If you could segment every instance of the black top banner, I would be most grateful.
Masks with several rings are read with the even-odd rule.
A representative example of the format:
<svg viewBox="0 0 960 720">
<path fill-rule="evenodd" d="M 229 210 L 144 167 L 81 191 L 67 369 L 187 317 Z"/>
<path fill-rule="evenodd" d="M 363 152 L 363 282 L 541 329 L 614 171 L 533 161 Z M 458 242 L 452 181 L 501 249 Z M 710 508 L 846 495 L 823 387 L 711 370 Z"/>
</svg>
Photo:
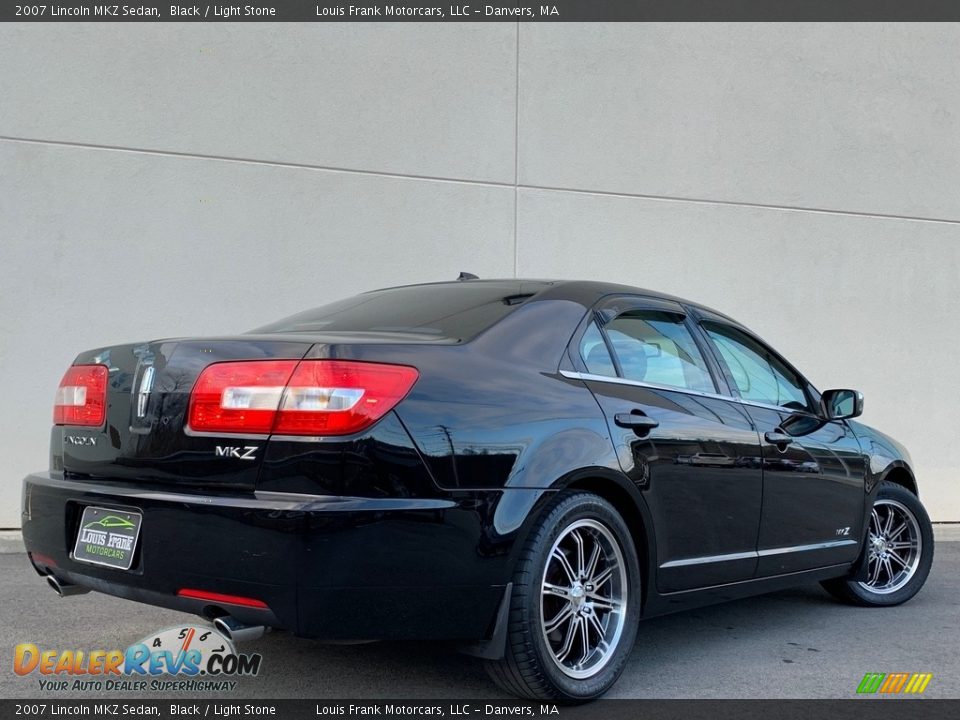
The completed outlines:
<svg viewBox="0 0 960 720">
<path fill-rule="evenodd" d="M 117 5 L 66 0 L 62 2 L 4 2 L 0 8 L 0 21 L 57 22 L 230 22 L 257 21 L 332 22 L 394 21 L 451 22 L 692 21 L 960 21 L 960 3 L 955 0 L 556 0 L 546 3 L 517 1 L 452 3 L 440 1 L 349 2 L 288 0 L 273 3 L 260 0 L 239 4 L 200 4 L 144 2 Z"/>
<path fill-rule="evenodd" d="M 960 707 L 959 700 L 876 700 L 717 700 L 601 700 L 578 706 L 567 706 L 551 702 L 521 702 L 490 700 L 267 700 L 261 699 L 201 700 L 189 698 L 164 700 L 133 700 L 129 698 L 86 700 L 40 698 L 27 700 L 0 700 L 0 711 L 5 719 L 15 717 L 104 720 L 120 718 L 206 718 L 217 720 L 370 720 L 377 717 L 395 720 L 472 720 L 513 717 L 535 720 L 769 720 L 808 720 L 813 717 L 835 720 L 944 720 L 957 717 Z"/>
</svg>

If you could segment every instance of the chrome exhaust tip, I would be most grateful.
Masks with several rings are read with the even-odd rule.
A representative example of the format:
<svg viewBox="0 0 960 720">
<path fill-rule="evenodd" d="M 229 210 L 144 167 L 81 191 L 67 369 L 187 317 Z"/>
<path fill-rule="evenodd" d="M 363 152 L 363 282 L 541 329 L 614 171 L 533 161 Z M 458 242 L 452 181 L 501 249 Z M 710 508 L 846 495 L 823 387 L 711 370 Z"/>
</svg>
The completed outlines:
<svg viewBox="0 0 960 720">
<path fill-rule="evenodd" d="M 215 618 L 213 621 L 215 628 L 228 639 L 237 643 L 255 640 L 263 636 L 267 629 L 264 625 L 246 625 L 229 615 L 225 615 Z"/>
<path fill-rule="evenodd" d="M 61 597 L 69 597 L 88 593 L 90 590 L 84 587 L 61 581 L 52 574 L 46 576 L 46 579 L 51 588 Z"/>
</svg>

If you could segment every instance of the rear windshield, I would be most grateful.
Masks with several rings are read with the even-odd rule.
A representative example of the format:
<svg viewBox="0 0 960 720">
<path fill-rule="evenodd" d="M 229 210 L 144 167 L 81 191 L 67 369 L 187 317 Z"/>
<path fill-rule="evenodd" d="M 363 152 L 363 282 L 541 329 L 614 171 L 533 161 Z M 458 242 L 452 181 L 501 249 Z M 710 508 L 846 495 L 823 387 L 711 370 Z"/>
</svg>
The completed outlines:
<svg viewBox="0 0 960 720">
<path fill-rule="evenodd" d="M 462 282 L 464 283 L 411 286 L 369 292 L 303 312 L 251 331 L 255 333 L 319 333 L 340 331 L 406 333 L 466 341 L 492 326 L 544 286 L 538 283 Z"/>
</svg>

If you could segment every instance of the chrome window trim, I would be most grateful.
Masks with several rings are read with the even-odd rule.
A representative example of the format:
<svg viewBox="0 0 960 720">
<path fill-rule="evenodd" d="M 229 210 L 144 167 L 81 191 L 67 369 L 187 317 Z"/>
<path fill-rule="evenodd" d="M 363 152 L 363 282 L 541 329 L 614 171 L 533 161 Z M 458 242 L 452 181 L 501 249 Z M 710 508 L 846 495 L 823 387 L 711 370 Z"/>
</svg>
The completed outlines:
<svg viewBox="0 0 960 720">
<path fill-rule="evenodd" d="M 769 409 L 790 414 L 802 414 L 811 417 L 819 418 L 821 416 L 808 409 L 800 409 L 770 404 L 744 399 L 738 396 L 731 396 L 738 400 L 741 404 L 761 408 Z"/>
<path fill-rule="evenodd" d="M 588 381 L 607 382 L 617 384 L 661 390 L 678 392 L 695 396 L 726 400 L 738 400 L 731 396 L 690 389 L 625 379 L 620 377 L 597 375 L 573 371 L 559 370 L 560 374 L 567 378 Z"/>
<path fill-rule="evenodd" d="M 561 375 L 568 378 L 586 381 L 606 382 L 631 386 L 682 393 L 702 397 L 731 401 L 741 404 L 795 414 L 799 413 L 813 417 L 820 417 L 810 411 L 762 403 L 744 399 L 738 396 L 713 393 L 685 388 L 663 385 L 641 381 L 631 380 L 619 377 L 598 375 L 565 370 L 559 370 Z"/>
<path fill-rule="evenodd" d="M 756 551 L 739 552 L 722 555 L 706 556 L 669 561 L 660 565 L 659 568 L 670 568 L 748 559 L 756 559 L 769 556 L 835 548 L 858 544 L 856 540 L 847 539 L 835 541 L 829 541 L 804 545 L 773 548 Z"/>
<path fill-rule="evenodd" d="M 737 396 L 738 401 L 745 405 L 791 413 L 799 413 L 812 414 L 809 410 L 792 408 L 750 400 Z"/>
</svg>

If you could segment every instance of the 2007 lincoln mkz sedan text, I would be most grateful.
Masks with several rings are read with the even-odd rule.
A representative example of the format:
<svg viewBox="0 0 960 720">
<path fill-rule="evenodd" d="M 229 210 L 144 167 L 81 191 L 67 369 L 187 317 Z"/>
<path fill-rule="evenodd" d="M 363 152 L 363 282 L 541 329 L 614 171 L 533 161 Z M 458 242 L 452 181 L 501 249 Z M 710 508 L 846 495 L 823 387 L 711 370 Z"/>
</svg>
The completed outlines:
<svg viewBox="0 0 960 720">
<path fill-rule="evenodd" d="M 31 562 L 61 595 L 96 591 L 204 616 L 235 638 L 273 627 L 324 640 L 408 638 L 458 640 L 465 651 L 485 659 L 493 680 L 519 696 L 575 702 L 599 696 L 617 680 L 634 645 L 642 618 L 816 580 L 841 600 L 867 606 L 895 605 L 915 596 L 927 577 L 934 553 L 931 524 L 918 496 L 910 457 L 896 441 L 858 422 L 863 397 L 853 389 L 819 392 L 762 340 L 731 318 L 694 303 L 641 289 L 597 282 L 468 279 L 367 292 L 237 336 L 159 340 L 81 352 L 64 377 L 55 400 L 50 469 L 23 480 L 23 534 Z"/>
</svg>

